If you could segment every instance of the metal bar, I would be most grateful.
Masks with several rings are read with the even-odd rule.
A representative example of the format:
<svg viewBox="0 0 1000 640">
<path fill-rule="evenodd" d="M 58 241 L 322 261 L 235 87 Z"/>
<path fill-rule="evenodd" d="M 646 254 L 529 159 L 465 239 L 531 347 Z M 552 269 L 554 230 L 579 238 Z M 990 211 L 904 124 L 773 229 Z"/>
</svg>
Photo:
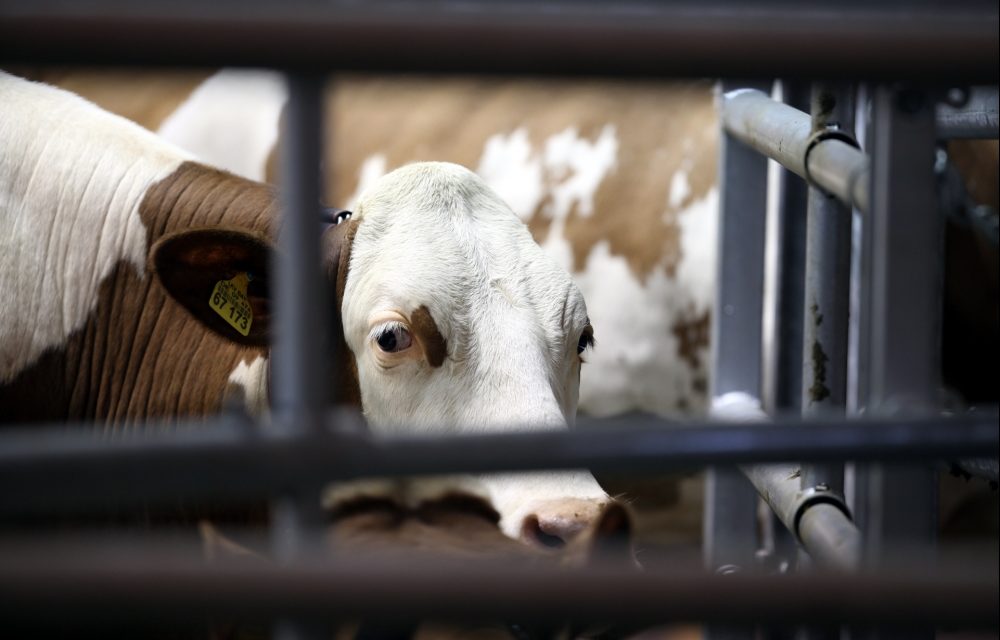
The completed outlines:
<svg viewBox="0 0 1000 640">
<path fill-rule="evenodd" d="M 996 412 L 949 418 L 916 418 L 800 421 L 780 420 L 752 426 L 726 425 L 708 421 L 687 423 L 682 427 L 654 417 L 605 419 L 571 432 L 545 432 L 427 438 L 412 437 L 377 440 L 364 433 L 332 434 L 351 414 L 334 419 L 328 433 L 295 437 L 247 437 L 245 431 L 218 422 L 186 423 L 170 434 L 166 425 L 159 433 L 103 439 L 97 434 L 58 428 L 4 434 L 0 441 L 0 484 L 19 489 L 0 493 L 0 513 L 49 513 L 78 503 L 94 505 L 114 500 L 137 502 L 174 497 L 261 496 L 285 487 L 373 476 L 585 468 L 600 471 L 662 472 L 703 468 L 705 464 L 730 465 L 764 462 L 841 460 L 929 460 L 995 456 L 999 447 Z"/>
<path fill-rule="evenodd" d="M 801 404 L 802 372 L 802 331 L 806 228 L 807 184 L 784 167 L 776 166 L 778 172 L 776 189 L 777 201 L 775 208 L 775 250 L 774 275 L 767 298 L 771 305 L 770 313 L 773 318 L 770 351 L 767 355 L 769 362 L 764 408 L 770 413 L 798 412 Z M 808 108 L 809 100 L 808 84 L 782 80 L 782 100 L 794 109 Z"/>
<path fill-rule="evenodd" d="M 818 188 L 810 187 L 808 193 L 805 274 L 803 304 L 801 412 L 806 416 L 828 413 L 841 416 L 845 414 L 846 401 L 852 210 Z M 798 492 L 792 494 L 797 502 L 806 501 L 798 510 L 792 523 L 802 544 L 797 569 L 810 572 L 815 566 L 826 566 L 848 571 L 859 569 L 862 553 L 862 537 L 843 498 L 844 462 L 801 464 Z M 853 140 L 854 118 L 854 91 L 850 85 L 813 84 L 810 105 L 812 137 L 836 132 Z M 801 631 L 799 640 L 835 640 L 841 637 L 841 627 L 811 625 Z M 794 488 L 795 480 L 785 482 L 788 489 Z"/>
<path fill-rule="evenodd" d="M 759 493 L 815 561 L 823 567 L 845 571 L 853 571 L 859 569 L 862 555 L 861 535 L 846 513 L 846 507 L 841 499 L 830 491 L 802 491 L 799 465 L 756 465 L 744 467 L 744 471 Z"/>
<path fill-rule="evenodd" d="M 275 332 L 269 380 L 272 412 L 279 418 L 275 426 L 289 433 L 320 433 L 323 427 L 322 414 L 328 402 L 330 378 L 327 361 L 330 345 L 327 296 L 320 269 L 320 240 L 315 227 L 320 215 L 320 181 L 322 126 L 322 77 L 296 73 L 286 75 L 289 96 L 284 111 L 284 130 L 280 147 L 281 172 L 280 177 L 283 211 L 279 233 L 280 254 L 275 260 L 272 290 L 275 300 Z M 323 520 L 319 483 L 300 482 L 276 488 L 283 490 L 272 500 L 271 517 L 272 550 L 278 562 L 292 562 L 310 548 L 321 545 L 314 535 Z M 324 633 L 308 620 L 283 618 L 275 621 L 274 637 L 280 640 L 297 640 L 326 637 Z"/>
<path fill-rule="evenodd" d="M 768 239 L 768 259 L 773 261 L 773 272 L 768 281 L 765 302 L 771 306 L 765 311 L 771 318 L 770 327 L 765 320 L 764 342 L 769 366 L 765 368 L 764 407 L 770 415 L 796 414 L 800 411 L 802 380 L 802 340 L 806 218 L 804 214 L 807 204 L 808 187 L 806 182 L 777 163 L 768 168 L 776 173 L 776 184 L 769 185 L 777 200 L 769 211 L 769 224 L 775 226 Z M 770 508 L 760 528 L 761 545 L 757 552 L 764 561 L 766 570 L 777 571 L 795 566 L 800 547 L 796 537 Z M 781 80 L 781 101 L 796 109 L 808 109 L 810 97 L 808 83 L 786 80 Z M 777 640 L 787 637 L 787 630 L 770 630 L 764 630 L 765 637 Z"/>
<path fill-rule="evenodd" d="M 619 3 L 549 1 L 545 2 L 439 2 L 415 5 L 399 2 L 310 2 L 198 3 L 183 0 L 169 5 L 101 0 L 68 3 L 57 0 L 36 0 L 30 3 L 0 4 L 0 58 L 7 62 L 94 64 L 238 65 L 380 71 L 531 73 L 651 76 L 710 76 L 751 77 L 765 74 L 783 77 L 839 78 L 863 76 L 874 79 L 902 78 L 995 83 L 998 71 L 998 7 L 982 1 L 873 6 L 857 2 L 839 5 L 834 20 L 827 4 L 774 2 L 751 7 L 731 1 L 669 3 L 638 0 Z"/>
<path fill-rule="evenodd" d="M 720 155 L 719 178 L 721 190 L 715 311 L 712 315 L 712 397 L 717 398 L 731 392 L 744 392 L 759 398 L 762 388 L 762 332 L 767 191 L 767 167 L 765 159 L 724 131 L 720 134 Z M 703 530 L 705 563 L 709 570 L 729 573 L 743 569 L 752 569 L 756 550 L 756 498 L 746 480 L 737 469 L 710 467 L 707 473 Z M 752 628 L 730 628 L 712 627 L 705 631 L 710 640 L 751 638 L 753 634 Z M 732 89 L 733 82 L 723 82 L 724 89 Z"/>
<path fill-rule="evenodd" d="M 738 89 L 724 94 L 721 109 L 723 124 L 728 133 L 844 202 L 864 212 L 869 210 L 868 158 L 850 143 L 836 138 L 813 140 L 811 123 L 809 115 L 773 100 L 762 92 L 749 89 Z"/>
<path fill-rule="evenodd" d="M 870 343 L 869 319 L 871 315 L 871 287 L 866 279 L 871 270 L 871 235 L 868 231 L 870 223 L 862 213 L 855 208 L 852 213 L 852 252 L 850 301 L 848 339 L 849 344 L 848 361 L 847 413 L 851 418 L 866 415 L 868 392 L 868 375 Z M 868 486 L 866 465 L 849 462 L 845 466 L 845 498 L 850 509 L 855 523 L 863 530 L 867 522 L 867 504 Z M 871 85 L 859 84 L 856 97 L 855 135 L 862 149 L 869 149 L 871 137 Z"/>
<path fill-rule="evenodd" d="M 996 86 L 971 87 L 967 103 L 961 107 L 953 107 L 946 104 L 938 105 L 936 114 L 937 132 L 939 138 L 946 139 L 966 138 L 989 139 L 997 139 L 1000 134 L 1000 115 L 998 115 L 998 90 Z"/>
<path fill-rule="evenodd" d="M 636 625 L 674 621 L 709 620 L 745 624 L 763 621 L 798 623 L 850 622 L 906 625 L 938 623 L 974 627 L 997 627 L 997 574 L 979 571 L 952 574 L 904 572 L 857 576 L 715 576 L 696 573 L 668 574 L 601 567 L 573 570 L 492 562 L 427 557 L 426 561 L 365 555 L 326 562 L 321 557 L 283 567 L 268 563 L 207 565 L 196 560 L 146 554 L 139 556 L 93 552 L 61 556 L 57 551 L 41 547 L 38 552 L 0 553 L 0 618 L 9 631 L 11 621 L 52 622 L 51 611 L 60 610 L 59 620 L 73 620 L 74 628 L 112 617 L 116 624 L 148 622 L 166 617 L 232 616 L 256 621 L 289 614 L 314 616 L 331 621 L 372 617 L 381 620 L 467 620 L 618 622 Z"/>
<path fill-rule="evenodd" d="M 869 229 L 872 253 L 869 276 L 871 309 L 868 325 L 870 333 L 868 408 L 873 415 L 927 414 L 935 411 L 939 391 L 941 298 L 943 261 L 943 222 L 935 199 L 933 166 L 936 136 L 934 104 L 929 93 L 916 88 L 880 86 L 875 90 L 873 106 L 872 173 L 872 214 Z M 900 547 L 921 550 L 926 562 L 933 561 L 937 524 L 937 472 L 931 465 L 890 466 L 873 464 L 868 473 L 868 517 L 865 526 L 866 561 L 873 567 L 891 566 Z M 933 637 L 932 628 L 910 637 Z"/>
<path fill-rule="evenodd" d="M 810 188 L 808 201 L 805 276 L 802 378 L 802 411 L 805 416 L 824 414 L 844 415 L 846 406 L 849 302 L 852 216 L 850 208 L 818 189 Z M 854 122 L 854 90 L 848 86 L 815 85 L 812 94 L 812 136 L 833 130 L 853 138 Z M 802 489 L 823 484 L 829 490 L 843 494 L 843 464 L 819 466 L 805 464 L 802 469 Z"/>
<path fill-rule="evenodd" d="M 280 256 L 274 261 L 275 343 L 272 351 L 270 384 L 272 409 L 276 414 L 294 419 L 278 421 L 284 427 L 311 429 L 310 417 L 320 415 L 328 401 L 329 374 L 326 366 L 328 314 L 327 293 L 320 273 L 320 253 L 317 221 L 320 216 L 320 176 L 322 128 L 322 77 L 290 73 L 287 77 L 289 98 L 284 110 L 284 133 L 282 137 L 280 185 L 284 210 L 279 231 Z"/>
</svg>

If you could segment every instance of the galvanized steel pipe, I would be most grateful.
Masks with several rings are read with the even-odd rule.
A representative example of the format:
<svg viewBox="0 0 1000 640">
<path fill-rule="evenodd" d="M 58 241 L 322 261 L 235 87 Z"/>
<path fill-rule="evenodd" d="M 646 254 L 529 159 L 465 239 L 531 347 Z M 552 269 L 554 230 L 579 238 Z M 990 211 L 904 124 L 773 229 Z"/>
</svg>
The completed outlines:
<svg viewBox="0 0 1000 640">
<path fill-rule="evenodd" d="M 868 157 L 840 136 L 813 136 L 810 116 L 787 105 L 775 101 L 761 91 L 750 89 L 739 89 L 723 94 L 721 106 L 721 118 L 726 132 L 842 201 L 864 212 L 869 211 L 868 174 Z"/>
<path fill-rule="evenodd" d="M 850 519 L 842 500 L 833 492 L 821 489 L 804 491 L 800 487 L 800 469 L 798 465 L 755 465 L 742 468 L 758 492 L 816 562 L 827 568 L 848 571 L 857 569 L 860 565 L 862 545 L 860 532 Z"/>
</svg>

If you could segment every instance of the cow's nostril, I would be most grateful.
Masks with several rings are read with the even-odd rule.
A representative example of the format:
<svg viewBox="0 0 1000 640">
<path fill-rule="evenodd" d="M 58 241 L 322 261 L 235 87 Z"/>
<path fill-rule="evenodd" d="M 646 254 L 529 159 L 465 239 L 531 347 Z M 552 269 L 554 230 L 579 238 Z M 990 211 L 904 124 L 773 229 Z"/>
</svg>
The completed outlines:
<svg viewBox="0 0 1000 640">
<path fill-rule="evenodd" d="M 551 549 L 558 549 L 562 548 L 566 545 L 566 541 L 558 535 L 544 531 L 538 517 L 533 515 L 528 517 L 523 521 L 522 528 L 522 538 L 541 547 Z"/>
</svg>

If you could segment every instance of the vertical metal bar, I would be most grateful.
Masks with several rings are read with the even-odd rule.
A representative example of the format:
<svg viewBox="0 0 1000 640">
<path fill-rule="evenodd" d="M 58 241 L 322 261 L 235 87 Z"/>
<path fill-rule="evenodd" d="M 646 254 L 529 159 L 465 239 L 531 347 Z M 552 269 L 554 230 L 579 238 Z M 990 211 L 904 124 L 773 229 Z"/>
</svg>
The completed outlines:
<svg viewBox="0 0 1000 640">
<path fill-rule="evenodd" d="M 308 418 L 319 414 L 326 406 L 328 380 L 325 358 L 327 319 L 326 291 L 321 278 L 319 234 L 320 206 L 321 113 L 322 81 L 317 75 L 288 74 L 289 99 L 284 112 L 284 133 L 280 150 L 281 172 L 281 193 L 284 212 L 279 232 L 279 250 L 282 256 L 274 264 L 275 338 L 271 367 L 272 406 L 275 413 L 289 419 L 283 426 L 298 430 L 315 428 Z"/>
<path fill-rule="evenodd" d="M 851 416 L 861 415 L 867 407 L 868 367 L 868 355 L 870 348 L 870 333 L 868 329 L 868 321 L 871 314 L 870 287 L 867 282 L 867 276 L 870 272 L 871 248 L 871 234 L 867 232 L 869 218 L 856 209 L 852 213 L 852 240 L 851 275 L 848 332 L 848 368 L 846 413 Z M 863 529 L 867 520 L 867 465 L 850 462 L 845 465 L 844 496 L 856 525 Z M 871 138 L 871 86 L 861 83 L 856 90 L 855 123 L 855 135 L 860 147 L 866 149 Z"/>
<path fill-rule="evenodd" d="M 871 313 L 867 323 L 870 333 L 868 400 L 869 412 L 884 415 L 935 411 L 939 383 L 940 307 L 942 280 L 942 219 L 936 207 L 933 170 L 935 137 L 935 103 L 927 92 L 915 88 L 880 86 L 874 92 L 872 151 L 872 213 L 868 230 L 872 249 L 869 275 Z M 873 464 L 868 476 L 868 516 L 865 524 L 866 560 L 871 566 L 888 566 L 894 555 L 904 550 L 916 557 L 932 559 L 936 528 L 936 472 L 928 466 L 893 467 Z M 933 637 L 932 628 L 908 637 Z"/>
<path fill-rule="evenodd" d="M 801 409 L 803 416 L 844 415 L 846 408 L 852 209 L 818 188 L 810 187 L 806 218 L 805 289 L 803 304 Z M 810 108 L 813 137 L 829 132 L 842 132 L 853 137 L 854 119 L 854 92 L 852 87 L 815 84 L 811 90 Z M 843 495 L 844 463 L 802 464 L 800 486 L 802 490 L 820 490 Z M 838 639 L 841 630 L 835 626 L 813 627 L 801 629 L 800 640 Z M 815 559 L 803 552 L 800 558 L 800 570 L 808 570 Z M 819 529 L 820 533 L 847 540 L 843 532 Z M 846 526 L 850 521 L 844 518 L 836 521 Z M 848 530 L 857 537 L 857 529 Z"/>
<path fill-rule="evenodd" d="M 717 397 L 729 392 L 746 392 L 758 398 L 761 392 L 762 344 L 761 340 L 767 188 L 767 165 L 764 157 L 731 137 L 723 130 L 720 136 L 720 164 L 719 177 L 721 188 L 716 305 L 712 325 L 713 365 L 712 396 Z M 722 572 L 747 568 L 753 563 L 756 548 L 755 533 L 756 494 L 746 478 L 737 470 L 726 468 L 709 468 L 706 482 L 705 537 L 705 561 L 709 570 Z M 717 640 L 724 638 L 752 638 L 753 629 L 708 627 L 708 637 Z M 740 88 L 735 82 L 723 82 L 724 91 Z M 769 91 L 769 84 L 758 88 Z"/>
<path fill-rule="evenodd" d="M 807 216 L 806 251 L 802 376 L 802 411 L 804 416 L 844 415 L 846 403 L 852 212 L 850 208 L 818 189 L 810 187 Z M 813 135 L 828 131 L 839 131 L 851 136 L 854 126 L 854 89 L 844 86 L 815 85 L 812 92 L 811 105 Z M 802 470 L 802 487 L 807 488 L 822 484 L 839 493 L 843 491 L 843 465 L 805 465 Z"/>
<path fill-rule="evenodd" d="M 770 361 L 768 387 L 769 393 L 764 405 L 770 413 L 798 412 L 801 402 L 802 374 L 802 321 L 806 230 L 807 182 L 778 165 L 775 243 L 776 256 L 773 295 L 769 296 L 774 319 L 771 352 L 767 356 Z M 786 104 L 803 111 L 808 108 L 809 96 L 808 87 L 800 82 L 782 81 L 782 99 Z"/>
<path fill-rule="evenodd" d="M 321 416 L 327 402 L 328 374 L 324 357 L 327 352 L 327 306 L 320 266 L 319 222 L 322 107 L 322 77 L 292 73 L 287 76 L 289 98 L 284 115 L 284 129 L 280 151 L 282 215 L 279 231 L 279 255 L 275 259 L 272 289 L 275 305 L 275 331 L 270 380 L 273 412 L 277 428 L 289 437 L 318 432 L 322 426 Z M 289 562 L 319 543 L 311 537 L 322 522 L 319 487 L 281 487 L 285 492 L 272 502 L 272 547 L 278 562 Z M 284 640 L 299 640 L 326 637 L 322 627 L 305 620 L 279 619 L 275 626 L 275 637 Z"/>
<path fill-rule="evenodd" d="M 777 200 L 772 212 L 774 230 L 768 239 L 768 249 L 774 253 L 773 275 L 768 282 L 769 293 L 764 298 L 771 308 L 766 311 L 772 318 L 769 335 L 764 338 L 765 346 L 769 344 L 765 384 L 765 407 L 771 415 L 799 413 L 801 403 L 802 321 L 806 228 L 807 184 L 803 179 L 776 163 L 769 164 L 777 173 L 773 194 Z M 764 525 L 761 529 L 761 549 L 757 551 L 767 560 L 767 570 L 779 572 L 787 571 L 795 566 L 799 550 L 795 534 L 787 528 L 767 503 Z M 801 81 L 781 80 L 781 101 L 801 111 L 808 110 L 809 86 Z M 762 630 L 764 637 L 773 640 L 790 637 L 795 630 L 775 627 Z"/>
</svg>

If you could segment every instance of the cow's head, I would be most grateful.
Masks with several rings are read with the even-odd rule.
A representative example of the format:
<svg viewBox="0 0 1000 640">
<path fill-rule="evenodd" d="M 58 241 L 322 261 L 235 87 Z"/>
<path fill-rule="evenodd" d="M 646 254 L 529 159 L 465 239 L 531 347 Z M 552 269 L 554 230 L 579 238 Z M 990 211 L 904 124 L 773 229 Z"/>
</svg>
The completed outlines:
<svg viewBox="0 0 1000 640">
<path fill-rule="evenodd" d="M 582 357 L 594 341 L 583 297 L 569 275 L 542 252 L 515 214 L 474 173 L 451 163 L 423 163 L 404 167 L 381 178 L 361 199 L 352 218 L 323 232 L 323 254 L 328 282 L 336 300 L 333 323 L 346 344 L 351 361 L 341 366 L 356 379 L 361 407 L 371 427 L 378 433 L 486 433 L 529 425 L 542 429 L 566 429 L 576 413 Z M 153 263 L 167 289 L 212 328 L 241 342 L 265 345 L 269 327 L 255 315 L 267 318 L 267 279 L 257 276 L 248 287 L 249 302 L 255 309 L 254 330 L 242 337 L 203 303 L 214 284 L 239 272 L 265 273 L 270 241 L 233 230 L 189 230 L 161 239 L 154 248 Z M 488 476 L 485 480 L 506 533 L 557 547 L 593 522 L 610 499 L 588 472 Z"/>
</svg>

